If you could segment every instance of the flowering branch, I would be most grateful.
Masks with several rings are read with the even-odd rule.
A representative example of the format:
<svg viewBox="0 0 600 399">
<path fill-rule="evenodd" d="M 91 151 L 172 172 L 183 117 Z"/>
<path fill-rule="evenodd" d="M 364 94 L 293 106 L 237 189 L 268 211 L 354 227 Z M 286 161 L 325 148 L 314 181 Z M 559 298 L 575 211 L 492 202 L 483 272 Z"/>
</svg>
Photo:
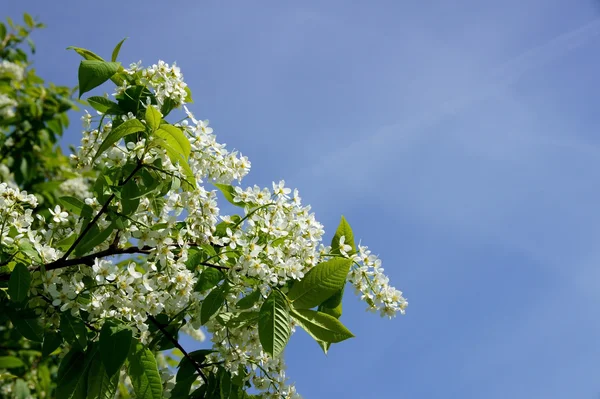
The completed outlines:
<svg viewBox="0 0 600 399">
<path fill-rule="evenodd" d="M 111 248 L 81 257 L 82 258 L 68 259 L 64 259 L 62 258 L 42 266 L 33 266 L 29 268 L 29 272 L 32 273 L 41 269 L 48 271 L 78 265 L 83 265 L 92 266 L 95 260 L 111 256 L 126 254 L 149 254 L 156 249 L 150 246 L 145 246 L 141 248 L 136 246 L 124 248 Z M 228 267 L 215 264 L 208 262 L 198 262 L 199 265 L 225 270 L 229 269 Z M 10 276 L 9 274 L 0 275 L 0 281 L 5 281 L 9 280 Z"/>
</svg>

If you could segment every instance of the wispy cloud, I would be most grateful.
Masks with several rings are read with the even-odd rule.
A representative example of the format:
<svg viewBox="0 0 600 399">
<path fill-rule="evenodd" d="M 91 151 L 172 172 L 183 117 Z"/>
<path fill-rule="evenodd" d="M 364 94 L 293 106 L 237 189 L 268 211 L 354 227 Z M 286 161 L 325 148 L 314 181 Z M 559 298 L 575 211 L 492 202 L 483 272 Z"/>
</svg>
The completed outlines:
<svg viewBox="0 0 600 399">
<path fill-rule="evenodd" d="M 503 92 L 508 87 L 528 72 L 544 66 L 567 55 L 572 51 L 589 43 L 600 35 L 600 18 L 579 28 L 560 34 L 543 44 L 528 50 L 491 70 L 481 84 L 471 87 L 466 87 L 463 94 L 431 105 L 428 110 L 404 121 L 377 129 L 374 133 L 365 133 L 351 143 L 323 156 L 323 161 L 312 168 L 312 174 L 321 175 L 325 171 L 336 173 L 336 165 L 354 165 L 352 176 L 338 168 L 336 178 L 362 181 L 377 172 L 376 170 L 387 166 L 397 158 L 399 152 L 422 140 L 424 136 L 431 134 L 444 134 L 443 129 L 427 130 L 446 117 L 453 115 L 466 108 Z M 571 140 L 548 138 L 547 144 L 553 144 L 589 152 L 588 147 Z M 531 134 L 526 131 L 520 134 Z"/>
</svg>

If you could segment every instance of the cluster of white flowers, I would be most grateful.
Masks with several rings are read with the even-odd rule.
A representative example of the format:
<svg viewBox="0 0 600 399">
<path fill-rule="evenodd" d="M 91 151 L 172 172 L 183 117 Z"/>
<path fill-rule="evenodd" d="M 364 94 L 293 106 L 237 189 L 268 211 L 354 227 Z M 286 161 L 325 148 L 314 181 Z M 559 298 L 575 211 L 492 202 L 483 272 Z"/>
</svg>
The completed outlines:
<svg viewBox="0 0 600 399">
<path fill-rule="evenodd" d="M 180 125 L 188 133 L 192 149 L 190 163 L 192 170 L 197 171 L 197 179 L 209 178 L 212 182 L 226 183 L 236 180 L 240 181 L 249 172 L 251 165 L 250 161 L 244 156 L 240 155 L 235 151 L 231 152 L 226 151 L 225 144 L 218 143 L 208 120 L 196 120 L 192 113 L 185 107 L 186 113 L 191 123 L 186 120 Z"/>
<path fill-rule="evenodd" d="M 162 106 L 166 100 L 171 100 L 174 108 L 184 104 L 188 94 L 186 90 L 187 85 L 184 81 L 179 67 L 174 64 L 171 66 L 160 59 L 158 63 L 146 68 L 141 67 L 141 61 L 137 63 L 132 63 L 128 69 L 124 72 L 131 76 L 139 76 L 139 83 L 144 85 L 153 90 L 158 104 Z M 122 93 L 131 86 L 129 82 L 124 81 L 122 85 L 116 89 L 115 95 Z"/>
<path fill-rule="evenodd" d="M 0 184 L 0 245 L 12 245 L 25 237 L 30 229 L 34 219 L 32 215 L 32 210 L 37 204 L 37 200 L 35 196 L 27 193 L 26 191 L 21 191 L 17 188 L 11 187 L 4 182 Z"/>
<path fill-rule="evenodd" d="M 113 229 L 103 242 L 87 250 L 85 254 L 136 245 L 138 258 L 129 257 L 118 259 L 96 258 L 91 266 L 83 265 L 35 273 L 34 277 L 48 294 L 52 306 L 46 312 L 46 323 L 58 327 L 58 312 L 70 311 L 74 314 L 84 311 L 88 322 L 100 327 L 106 318 L 113 317 L 128 321 L 142 341 L 147 343 L 150 336 L 148 316 L 164 314 L 172 318 L 184 311 L 190 320 L 183 330 L 198 339 L 204 339 L 200 326 L 201 303 L 213 290 L 195 291 L 198 277 L 210 267 L 225 271 L 228 290 L 224 308 L 227 312 L 218 314 L 204 326 L 212 335 L 214 354 L 210 355 L 211 362 L 220 362 L 233 375 L 237 375 L 241 366 L 255 371 L 248 377 L 254 386 L 271 397 L 298 398 L 295 388 L 288 384 L 282 357 L 274 358 L 263 350 L 256 329 L 242 323 L 238 328 L 227 328 L 224 319 L 245 313 L 249 317 L 258 310 L 273 288 L 301 278 L 317 264 L 338 255 L 353 259 L 349 280 L 372 309 L 390 317 L 405 310 L 407 303 L 401 292 L 390 286 L 381 266 L 381 261 L 362 245 L 354 255 L 344 237 L 340 240 L 340 254 L 332 254 L 331 247 L 322 245 L 323 227 L 316 219 L 309 206 L 304 206 L 297 190 L 286 187 L 284 181 L 273 183 L 271 188 L 251 187 L 233 189 L 231 200 L 240 206 L 241 215 L 220 215 L 216 190 L 208 190 L 203 186 L 204 180 L 224 184 L 240 180 L 250 171 L 250 161 L 236 151 L 230 152 L 218 142 L 207 120 L 198 120 L 185 108 L 187 119 L 177 125 L 190 141 L 189 166 L 195 180 L 192 188 L 180 189 L 180 185 L 173 185 L 158 198 L 162 205 L 157 206 L 151 195 L 140 196 L 136 209 L 129 210 L 127 217 L 119 220 L 126 228 Z M 34 229 L 31 208 L 36 206 L 35 197 L 2 183 L 0 187 L 0 244 L 27 243 L 37 255 L 37 264 L 53 262 L 65 255 L 69 245 L 84 231 L 87 221 L 58 206 L 50 209 L 50 215 Z M 153 138 L 114 144 L 93 161 L 102 143 L 119 121 L 103 117 L 97 127 L 92 127 L 93 117 L 88 113 L 82 118 L 85 130 L 77 153 L 71 156 L 76 167 L 86 169 L 93 166 L 107 172 L 134 163 L 166 181 L 191 178 L 180 164 L 173 164 L 165 149 L 152 143 Z M 159 104 L 169 99 L 180 106 L 187 95 L 179 68 L 161 62 L 146 69 L 135 63 L 126 72 L 152 88 Z M 103 231 L 116 223 L 103 211 L 107 208 L 94 197 L 83 178 L 75 178 L 61 184 L 62 191 L 80 199 L 92 209 L 97 231 Z M 219 252 L 201 265 L 185 265 L 192 251 L 202 250 L 208 244 Z M 238 299 L 257 289 L 261 296 L 251 309 L 234 311 Z M 125 207 L 118 197 L 112 198 L 112 212 L 121 212 Z M 166 370 L 163 380 L 165 387 L 173 382 Z M 136 118 L 132 113 L 121 120 Z"/>
<path fill-rule="evenodd" d="M 374 311 L 379 311 L 381 316 L 387 316 L 391 318 L 399 312 L 404 315 L 408 302 L 403 296 L 402 292 L 389 285 L 389 278 L 384 274 L 384 270 L 381 266 L 381 260 L 376 256 L 372 254 L 368 247 L 359 245 L 359 252 L 352 257 L 357 266 L 351 270 L 349 277 L 349 281 L 354 285 L 356 292 L 361 295 L 361 299 L 366 301 L 369 306 L 368 310 Z"/>
<path fill-rule="evenodd" d="M 0 93 L 0 119 L 7 119 L 11 118 L 15 116 L 15 108 L 18 103 L 7 95 L 3 93 Z"/>
<path fill-rule="evenodd" d="M 89 186 L 87 183 L 85 178 L 81 177 L 77 177 L 66 180 L 60 184 L 59 188 L 64 195 L 72 196 L 78 198 L 90 198 L 92 195 L 89 190 Z"/>
<path fill-rule="evenodd" d="M 15 82 L 19 82 L 23 80 L 25 72 L 25 68 L 20 65 L 3 59 L 0 63 L 0 79 L 4 78 L 8 78 Z"/>
</svg>

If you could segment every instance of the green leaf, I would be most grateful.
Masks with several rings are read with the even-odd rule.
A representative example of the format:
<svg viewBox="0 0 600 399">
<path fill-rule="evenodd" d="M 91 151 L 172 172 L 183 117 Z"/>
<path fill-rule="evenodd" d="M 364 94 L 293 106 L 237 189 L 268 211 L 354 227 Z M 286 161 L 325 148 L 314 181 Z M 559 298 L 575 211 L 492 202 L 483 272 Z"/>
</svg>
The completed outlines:
<svg viewBox="0 0 600 399">
<path fill-rule="evenodd" d="M 63 312 L 60 316 L 60 328 L 62 335 L 66 341 L 72 344 L 76 348 L 83 351 L 87 345 L 87 329 L 82 319 L 73 316 L 68 312 Z"/>
<path fill-rule="evenodd" d="M 342 215 L 340 223 L 332 240 L 331 247 L 331 254 L 340 254 L 340 249 L 339 245 L 340 239 L 343 235 L 345 238 L 344 244 L 351 246 L 352 250 L 347 254 L 350 255 L 356 253 L 356 247 L 352 230 L 350 226 L 346 220 Z"/>
<path fill-rule="evenodd" d="M 225 283 L 220 286 L 213 289 L 207 296 L 202 303 L 201 307 L 200 316 L 201 325 L 205 325 L 216 312 L 220 309 L 224 302 L 226 297 L 227 292 L 229 287 Z"/>
<path fill-rule="evenodd" d="M 207 267 L 201 274 L 195 287 L 195 292 L 202 292 L 212 288 L 216 286 L 220 281 L 224 279 L 223 273 L 219 270 L 211 267 Z"/>
<path fill-rule="evenodd" d="M 247 311 L 239 313 L 234 317 L 230 318 L 225 324 L 229 327 L 235 329 L 240 329 L 245 327 L 259 320 L 260 316 L 260 311 Z M 219 314 L 223 316 L 223 313 Z"/>
<path fill-rule="evenodd" d="M 259 300 L 261 296 L 261 292 L 258 289 L 242 298 L 236 303 L 236 307 L 239 309 L 248 309 L 252 307 Z"/>
<path fill-rule="evenodd" d="M 171 394 L 170 399 L 187 399 L 191 397 L 190 394 L 191 387 L 198 377 L 197 375 L 193 374 L 184 379 L 178 379 L 175 385 L 172 389 L 170 393 Z"/>
<path fill-rule="evenodd" d="M 280 356 L 284 349 L 289 339 L 291 332 L 289 309 L 288 303 L 283 295 L 278 290 L 273 290 L 263 304 L 260 310 L 258 327 L 259 339 L 264 350 L 274 357 Z"/>
<path fill-rule="evenodd" d="M 27 297 L 31 282 L 31 276 L 27 266 L 19 262 L 15 267 L 11 273 L 8 285 L 8 293 L 10 296 L 12 301 L 16 302 L 20 302 L 24 301 Z"/>
<path fill-rule="evenodd" d="M 334 317 L 339 319 L 342 314 L 342 300 L 344 292 L 344 288 L 343 288 L 337 292 L 323 303 L 319 305 L 318 310 L 319 311 L 326 313 Z"/>
<path fill-rule="evenodd" d="M 43 327 L 37 315 L 31 311 L 24 311 L 16 312 L 10 309 L 6 309 L 11 321 L 19 333 L 24 337 L 30 340 L 38 342 L 42 342 L 43 338 Z"/>
<path fill-rule="evenodd" d="M 118 373 L 127 358 L 130 349 L 132 338 L 132 330 L 126 326 L 112 321 L 106 321 L 103 326 L 100 333 L 99 344 L 101 358 L 107 374 L 111 376 Z"/>
<path fill-rule="evenodd" d="M 17 399 L 27 399 L 31 398 L 31 394 L 27 384 L 23 379 L 17 379 L 15 383 L 14 392 L 14 398 Z"/>
<path fill-rule="evenodd" d="M 91 90 L 105 82 L 115 75 L 121 66 L 120 63 L 114 62 L 109 62 L 94 60 L 83 60 L 80 64 L 78 73 L 79 89 L 79 99 L 81 95 Z"/>
<path fill-rule="evenodd" d="M 116 225 L 113 221 L 108 227 L 103 230 L 96 229 L 92 228 L 85 237 L 80 243 L 77 247 L 75 252 L 77 256 L 83 255 L 90 251 L 97 246 L 105 242 L 109 237 L 116 227 Z M 96 227 L 97 225 L 93 226 Z"/>
<path fill-rule="evenodd" d="M 145 130 L 145 126 L 137 119 L 129 119 L 111 131 L 102 143 L 99 148 L 93 160 L 96 160 L 100 155 L 114 144 L 124 137 L 128 135 L 143 131 Z"/>
<path fill-rule="evenodd" d="M 29 28 L 33 28 L 35 25 L 34 19 L 28 13 L 24 13 L 24 21 Z"/>
<path fill-rule="evenodd" d="M 186 92 L 186 96 L 184 100 L 187 103 L 193 103 L 192 95 L 191 90 L 187 85 L 184 89 Z"/>
<path fill-rule="evenodd" d="M 161 113 L 154 107 L 152 105 L 148 105 L 146 109 L 145 116 L 146 123 L 147 123 L 151 130 L 151 132 L 154 132 L 159 128 L 162 117 Z"/>
<path fill-rule="evenodd" d="M 134 391 L 137 399 L 158 399 L 162 398 L 162 382 L 159 374 L 155 357 L 151 351 L 138 342 L 133 352 L 128 355 L 129 365 L 128 374 L 131 380 Z"/>
<path fill-rule="evenodd" d="M 76 348 L 73 349 L 67 353 L 60 363 L 57 375 L 57 385 L 55 394 L 57 399 L 85 398 L 87 389 L 86 385 L 86 357 L 84 353 Z"/>
<path fill-rule="evenodd" d="M 43 397 L 41 393 L 46 393 L 45 397 L 49 396 L 50 387 L 52 380 L 49 368 L 44 364 L 40 364 L 37 368 L 37 374 L 38 386 L 36 389 L 38 392 L 38 397 Z"/>
<path fill-rule="evenodd" d="M 58 199 L 59 203 L 66 209 L 73 213 L 78 214 L 76 215 L 81 215 L 82 210 L 85 205 L 84 202 L 77 198 L 70 196 L 63 196 Z"/>
<path fill-rule="evenodd" d="M 0 369 L 5 369 L 22 367 L 25 366 L 25 365 L 22 360 L 16 357 L 12 356 L 0 356 Z"/>
<path fill-rule="evenodd" d="M 107 98 L 100 96 L 92 96 L 87 99 L 88 103 L 92 107 L 96 110 L 104 114 L 119 114 L 122 112 L 119 107 L 118 104 L 112 101 Z"/>
<path fill-rule="evenodd" d="M 188 190 L 195 188 L 195 177 L 187 161 L 187 158 L 189 154 L 181 145 L 177 139 L 170 133 L 165 130 L 161 127 L 154 133 L 157 138 L 156 143 L 165 150 L 170 159 L 173 164 L 180 164 L 186 177 L 183 183 L 183 189 Z"/>
<path fill-rule="evenodd" d="M 325 313 L 320 312 L 308 309 L 294 309 L 293 306 L 290 312 L 293 319 L 317 341 L 323 341 L 329 343 L 337 343 L 353 337 L 355 336 L 336 318 Z"/>
<path fill-rule="evenodd" d="M 234 205 L 238 206 L 243 207 L 246 205 L 244 202 L 238 202 L 234 201 L 234 198 L 236 194 L 233 186 L 225 184 L 214 184 L 221 192 L 227 201 Z"/>
<path fill-rule="evenodd" d="M 348 273 L 352 264 L 352 260 L 343 258 L 335 258 L 317 265 L 308 272 L 301 281 L 295 281 L 288 294 L 288 298 L 292 301 L 295 308 L 312 308 L 321 304 L 344 287 Z"/>
<path fill-rule="evenodd" d="M 112 62 L 116 62 L 122 45 L 127 38 L 124 38 L 116 45 L 112 53 L 111 60 Z"/>
<path fill-rule="evenodd" d="M 89 50 L 72 46 L 70 46 L 66 48 L 75 51 L 86 60 L 91 60 L 104 61 L 104 59 L 96 54 L 92 52 Z"/>
<path fill-rule="evenodd" d="M 223 369 L 220 369 L 220 382 L 219 386 L 220 390 L 220 399 L 230 399 L 230 395 L 232 395 L 235 388 L 233 387 L 231 379 L 231 374 L 227 371 Z"/>
<path fill-rule="evenodd" d="M 101 359 L 102 349 L 101 348 L 96 353 L 90 367 L 87 382 L 87 399 L 113 399 L 117 389 L 120 373 L 115 373 L 111 377 L 107 372 L 103 362 Z"/>
<path fill-rule="evenodd" d="M 195 368 L 191 361 L 187 357 L 183 357 L 180 362 L 178 367 L 178 371 L 176 375 L 176 381 L 187 381 L 190 377 L 194 375 L 198 376 Z M 206 359 L 208 355 L 215 352 L 214 350 L 206 349 L 201 349 L 188 353 L 188 356 L 192 359 L 199 365 L 203 364 Z"/>
<path fill-rule="evenodd" d="M 177 142 L 183 151 L 184 158 L 188 160 L 191 150 L 191 145 L 188 139 L 184 134 L 181 129 L 175 126 L 168 124 L 161 124 L 159 129 L 163 130 L 172 136 Z"/>
<path fill-rule="evenodd" d="M 62 344 L 63 340 L 61 334 L 57 332 L 48 332 L 44 334 L 44 339 L 42 347 L 42 357 L 48 357 L 52 353 Z"/>
</svg>

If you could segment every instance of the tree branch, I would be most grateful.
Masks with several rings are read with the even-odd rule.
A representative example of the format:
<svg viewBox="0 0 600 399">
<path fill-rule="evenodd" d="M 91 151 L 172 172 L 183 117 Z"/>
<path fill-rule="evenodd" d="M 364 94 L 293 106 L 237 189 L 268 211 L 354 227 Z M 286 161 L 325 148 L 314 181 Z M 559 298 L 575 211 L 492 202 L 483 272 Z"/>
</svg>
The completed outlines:
<svg viewBox="0 0 600 399">
<path fill-rule="evenodd" d="M 87 224 L 85 228 L 63 256 L 60 260 L 66 260 L 73 251 L 85 236 L 92 228 L 97 222 L 101 216 L 101 215 L 105 213 L 113 199 L 115 198 L 115 194 L 113 192 L 106 201 L 100 211 L 96 214 L 94 218 L 91 222 Z M 143 165 L 140 160 L 132 172 L 119 186 L 123 186 L 141 169 Z"/>
<path fill-rule="evenodd" d="M 148 314 L 148 319 L 160 330 L 162 334 L 166 337 L 174 344 L 176 348 L 180 350 L 186 359 L 188 359 L 203 380 L 206 385 L 208 381 L 202 370 L 201 365 L 196 362 L 179 343 L 177 339 L 170 334 L 169 332 L 164 329 L 163 325 L 156 320 L 153 316 Z"/>
<path fill-rule="evenodd" d="M 79 258 L 71 259 L 64 259 L 62 258 L 42 266 L 31 266 L 27 269 L 32 273 L 39 270 L 44 270 L 48 271 L 78 265 L 83 265 L 92 266 L 97 258 L 98 259 L 116 255 L 129 254 L 149 254 L 156 249 L 147 245 L 141 248 L 133 245 L 132 247 L 120 248 L 109 247 L 108 249 L 84 256 Z M 198 264 L 209 267 L 215 268 L 221 270 L 228 270 L 228 266 L 223 266 L 207 262 L 199 262 Z M 2 274 L 0 277 L 0 281 L 6 281 L 10 279 L 10 274 Z"/>
</svg>

